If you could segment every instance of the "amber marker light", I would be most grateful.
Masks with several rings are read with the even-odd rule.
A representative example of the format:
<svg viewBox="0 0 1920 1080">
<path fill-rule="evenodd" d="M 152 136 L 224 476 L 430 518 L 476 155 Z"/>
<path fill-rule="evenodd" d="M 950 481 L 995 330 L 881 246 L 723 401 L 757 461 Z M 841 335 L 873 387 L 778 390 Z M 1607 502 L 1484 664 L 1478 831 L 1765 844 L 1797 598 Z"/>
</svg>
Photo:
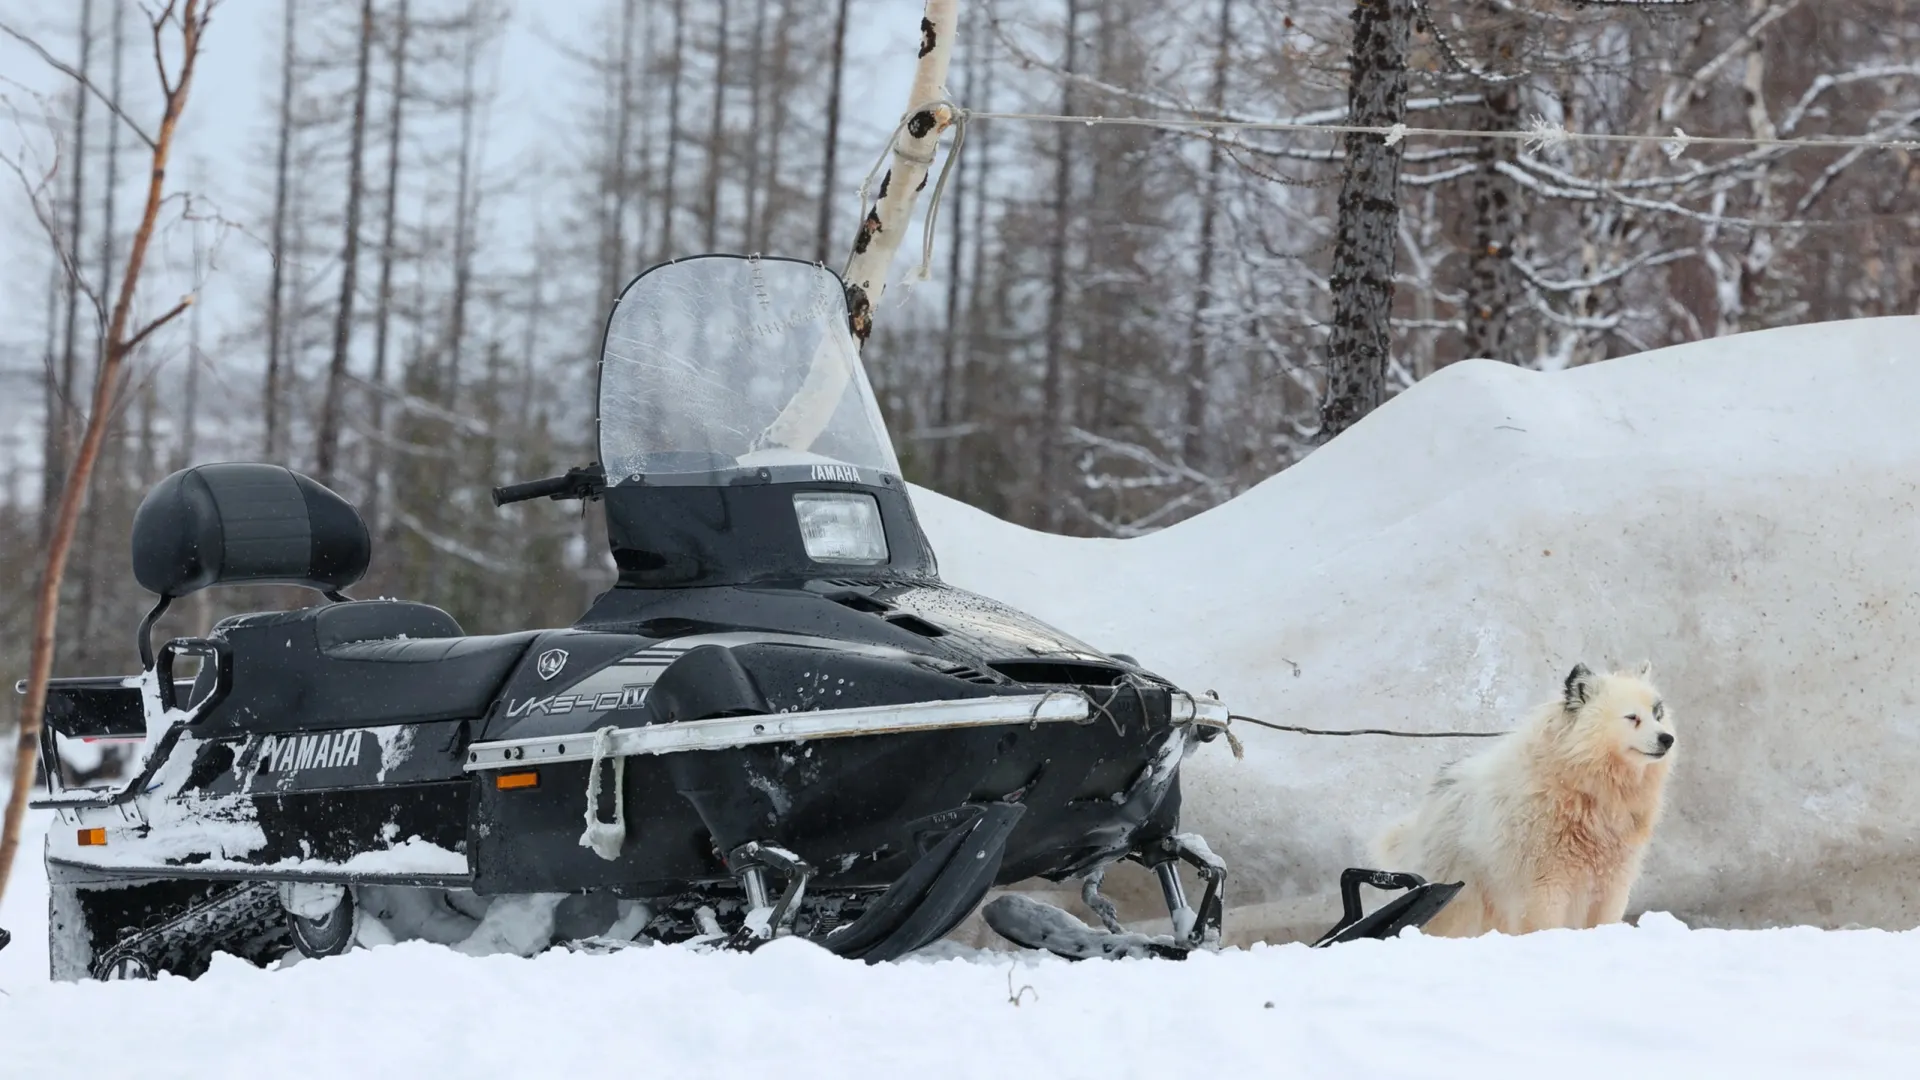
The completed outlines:
<svg viewBox="0 0 1920 1080">
<path fill-rule="evenodd" d="M 504 772 L 496 773 L 495 778 L 496 788 L 500 790 L 508 790 L 538 788 L 539 776 L 537 771 L 524 771 L 522 772 Z"/>
<path fill-rule="evenodd" d="M 107 845 L 106 830 L 100 827 L 84 828 L 78 830 L 78 845 L 83 846 L 103 846 Z"/>
</svg>

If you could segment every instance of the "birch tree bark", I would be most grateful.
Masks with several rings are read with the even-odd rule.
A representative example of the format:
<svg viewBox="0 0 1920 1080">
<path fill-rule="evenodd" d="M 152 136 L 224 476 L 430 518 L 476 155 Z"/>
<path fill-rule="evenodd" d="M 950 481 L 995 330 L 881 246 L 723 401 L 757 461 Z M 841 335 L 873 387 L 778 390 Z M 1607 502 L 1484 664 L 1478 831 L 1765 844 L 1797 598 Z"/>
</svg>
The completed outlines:
<svg viewBox="0 0 1920 1080">
<path fill-rule="evenodd" d="M 867 209 L 843 276 L 848 286 L 853 332 L 862 345 L 870 332 L 872 313 L 884 294 L 886 274 L 904 237 L 914 203 L 927 178 L 940 137 L 955 118 L 952 109 L 941 102 L 957 26 L 958 0 L 927 0 L 923 14 L 917 64 L 907 103 L 913 114 L 905 122 L 892 148 L 892 164 L 880 181 L 873 207 Z"/>
<path fill-rule="evenodd" d="M 1321 441 L 1333 439 L 1384 401 L 1398 237 L 1398 182 L 1404 143 L 1389 145 L 1381 134 L 1348 133 L 1345 137 L 1345 161 L 1330 286 L 1333 300 L 1332 330 L 1327 350 L 1327 386 L 1322 408 Z M 1389 126 L 1404 121 L 1407 85 L 1406 59 L 1413 18 L 1413 0 L 1357 0 L 1352 14 L 1353 40 L 1350 56 L 1349 123 L 1358 126 Z"/>
<path fill-rule="evenodd" d="M 136 330 L 132 311 L 142 271 L 166 193 L 166 171 L 178 122 L 185 108 L 208 21 L 219 0 L 170 0 L 150 13 L 155 63 L 164 100 L 161 124 L 151 143 L 151 166 L 142 215 L 134 232 L 109 319 L 105 346 L 95 371 L 90 414 L 78 451 L 63 484 L 36 599 L 29 673 L 21 707 L 11 791 L 0 833 L 0 896 L 4 896 L 35 774 L 58 619 L 60 589 L 91 475 L 114 414 L 124 364 L 150 334 L 186 310 L 191 296 Z M 178 35 L 178 60 L 169 64 L 167 36 Z"/>
<path fill-rule="evenodd" d="M 892 163 L 881 179 L 873 206 L 866 212 L 842 277 L 847 289 L 850 325 L 857 347 L 865 344 L 871 329 L 873 313 L 883 295 L 887 270 L 902 240 L 919 191 L 925 184 L 941 133 L 954 121 L 953 109 L 941 102 L 956 31 L 958 0 L 927 0 L 922 19 L 916 69 L 908 97 L 910 113 L 898 129 L 891 149 Z M 827 425 L 853 372 L 825 349 L 817 352 L 799 391 L 755 443 L 807 450 Z"/>
</svg>

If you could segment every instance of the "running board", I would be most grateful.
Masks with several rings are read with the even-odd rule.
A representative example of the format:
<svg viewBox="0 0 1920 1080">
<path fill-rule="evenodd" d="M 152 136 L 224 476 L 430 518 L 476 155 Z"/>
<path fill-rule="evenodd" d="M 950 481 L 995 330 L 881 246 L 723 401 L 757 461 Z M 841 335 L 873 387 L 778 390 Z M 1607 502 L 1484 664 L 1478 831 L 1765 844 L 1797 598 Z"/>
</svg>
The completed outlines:
<svg viewBox="0 0 1920 1080">
<path fill-rule="evenodd" d="M 1463 887 L 1465 883 L 1432 883 L 1415 874 L 1353 868 L 1343 871 L 1340 882 L 1343 910 L 1341 921 L 1311 946 L 1317 948 L 1366 938 L 1381 939 L 1391 938 L 1407 927 L 1422 927 L 1442 910 Z M 1359 894 L 1362 884 L 1385 890 L 1405 890 L 1402 894 L 1370 913 L 1364 913 Z"/>
</svg>

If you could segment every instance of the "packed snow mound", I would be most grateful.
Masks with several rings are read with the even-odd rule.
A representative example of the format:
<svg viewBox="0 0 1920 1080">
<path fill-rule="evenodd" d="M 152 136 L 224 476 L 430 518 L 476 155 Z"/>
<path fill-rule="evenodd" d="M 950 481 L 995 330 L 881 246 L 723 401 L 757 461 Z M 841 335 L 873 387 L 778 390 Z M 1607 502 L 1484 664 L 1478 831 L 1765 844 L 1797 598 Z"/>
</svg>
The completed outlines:
<svg viewBox="0 0 1920 1080">
<path fill-rule="evenodd" d="M 948 581 L 1017 603 L 1087 641 L 1127 653 L 1191 689 L 1215 689 L 1237 713 L 1306 726 L 1503 731 L 1556 692 L 1568 669 L 1652 662 L 1680 734 L 1667 808 L 1630 910 L 1668 909 L 1694 925 L 1911 928 L 1920 922 L 1920 686 L 1913 658 L 1920 643 L 1920 482 L 1920 318 L 1898 317 L 1783 328 L 1694 343 L 1551 374 L 1480 360 L 1449 366 L 1405 392 L 1302 462 L 1221 507 L 1153 535 L 1125 541 L 1063 538 L 1020 529 L 928 491 L 914 494 Z M 1412 806 L 1438 765 L 1476 749 L 1478 741 L 1305 737 L 1236 724 L 1248 754 L 1236 762 L 1220 742 L 1200 750 L 1184 767 L 1184 826 L 1201 831 L 1229 864 L 1229 941 L 1318 936 L 1338 917 L 1337 873 L 1368 861 L 1372 836 Z M 1158 907 L 1147 875 L 1117 871 L 1107 880 L 1134 918 Z"/>
</svg>

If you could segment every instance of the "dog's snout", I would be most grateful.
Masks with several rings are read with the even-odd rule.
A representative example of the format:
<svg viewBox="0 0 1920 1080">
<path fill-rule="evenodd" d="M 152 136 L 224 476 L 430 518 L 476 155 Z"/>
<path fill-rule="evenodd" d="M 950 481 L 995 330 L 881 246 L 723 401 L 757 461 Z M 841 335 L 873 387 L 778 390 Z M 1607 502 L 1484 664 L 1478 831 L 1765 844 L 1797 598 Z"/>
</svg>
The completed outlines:
<svg viewBox="0 0 1920 1080">
<path fill-rule="evenodd" d="M 1675 741 L 1675 737 L 1673 734 L 1664 732 L 1658 735 L 1657 741 L 1659 746 L 1663 751 L 1669 749 Z"/>
</svg>

